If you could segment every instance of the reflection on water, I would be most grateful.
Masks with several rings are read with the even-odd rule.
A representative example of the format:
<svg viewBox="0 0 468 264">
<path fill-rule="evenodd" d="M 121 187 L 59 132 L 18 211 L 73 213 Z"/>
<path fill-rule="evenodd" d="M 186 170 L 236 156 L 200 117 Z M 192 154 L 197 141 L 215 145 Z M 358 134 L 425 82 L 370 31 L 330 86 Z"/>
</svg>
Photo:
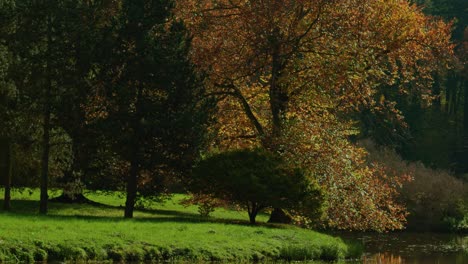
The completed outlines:
<svg viewBox="0 0 468 264">
<path fill-rule="evenodd" d="M 425 255 L 413 256 L 409 256 L 395 255 L 391 253 L 380 253 L 372 254 L 364 256 L 362 260 L 357 263 L 370 264 L 401 264 L 405 263 L 410 264 L 467 264 L 468 260 L 467 255 L 461 252 L 459 253 L 431 254 Z"/>
<path fill-rule="evenodd" d="M 375 264 L 464 264 L 468 264 L 468 235 L 441 234 L 431 233 L 391 233 L 389 234 L 339 234 L 345 238 L 351 238 L 361 240 L 365 247 L 365 253 L 361 261 L 354 263 Z"/>
</svg>

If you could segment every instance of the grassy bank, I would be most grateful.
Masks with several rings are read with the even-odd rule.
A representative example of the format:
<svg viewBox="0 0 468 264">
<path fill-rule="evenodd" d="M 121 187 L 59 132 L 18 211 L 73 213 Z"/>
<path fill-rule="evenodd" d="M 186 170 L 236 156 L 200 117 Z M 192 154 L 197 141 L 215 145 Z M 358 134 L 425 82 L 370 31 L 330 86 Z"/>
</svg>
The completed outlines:
<svg viewBox="0 0 468 264">
<path fill-rule="evenodd" d="M 198 218 L 196 207 L 183 207 L 177 203 L 183 197 L 179 195 L 163 204 L 157 204 L 146 210 L 136 212 L 134 219 L 121 219 L 123 198 L 116 196 L 106 196 L 95 193 L 86 195 L 93 200 L 105 204 L 100 206 L 51 203 L 49 216 L 37 216 L 38 201 L 37 193 L 30 194 L 14 192 L 13 195 L 12 212 L 0 212 L 0 262 L 29 262 L 47 260 L 78 260 L 146 261 L 180 260 L 197 261 L 231 261 L 242 262 L 264 260 L 309 260 L 313 259 L 332 260 L 355 257 L 361 253 L 359 245 L 345 244 L 342 240 L 312 231 L 288 226 L 272 226 L 264 224 L 257 226 L 248 226 L 243 212 L 227 210 L 218 210 L 212 218 Z M 266 216 L 260 216 L 259 221 L 266 220 Z"/>
</svg>

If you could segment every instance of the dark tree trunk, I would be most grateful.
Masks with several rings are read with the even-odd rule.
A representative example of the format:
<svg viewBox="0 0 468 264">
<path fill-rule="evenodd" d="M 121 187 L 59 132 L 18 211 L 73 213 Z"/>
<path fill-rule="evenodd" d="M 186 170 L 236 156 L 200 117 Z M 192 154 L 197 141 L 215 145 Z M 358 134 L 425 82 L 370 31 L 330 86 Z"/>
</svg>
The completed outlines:
<svg viewBox="0 0 468 264">
<path fill-rule="evenodd" d="M 88 165 L 87 156 L 84 149 L 81 145 L 80 136 L 76 134 L 72 136 L 73 143 L 72 146 L 73 158 L 72 163 L 69 170 L 65 171 L 61 183 L 66 185 L 73 182 L 78 179 L 82 183 L 85 182 L 85 171 Z M 90 203 L 91 201 L 86 198 L 80 188 L 80 192 L 71 194 L 67 193 L 64 188 L 62 195 L 54 199 L 54 201 L 68 203 Z M 79 174 L 79 179 L 75 174 L 75 172 L 82 172 L 82 174 Z"/>
<path fill-rule="evenodd" d="M 447 105 L 448 114 L 453 116 L 456 112 L 457 103 L 458 77 L 455 72 L 451 71 L 448 75 L 448 79 L 446 91 L 447 91 L 446 97 L 447 99 L 446 103 Z"/>
<path fill-rule="evenodd" d="M 280 54 L 281 54 L 281 48 L 279 43 L 276 43 L 272 51 L 272 75 L 270 81 L 269 93 L 270 99 L 270 106 L 272 114 L 272 138 L 269 146 L 263 146 L 273 152 L 281 151 L 276 141 L 280 137 L 282 133 L 282 116 L 286 110 L 286 106 L 289 99 L 287 92 L 283 89 L 281 85 L 278 81 L 281 76 L 281 72 L 285 66 Z M 270 221 L 272 218 L 275 220 L 274 216 L 276 211 L 284 212 L 279 208 L 275 208 L 270 217 Z"/>
<path fill-rule="evenodd" d="M 438 73 L 436 73 L 434 77 L 433 92 L 433 93 L 436 97 L 433 103 L 436 108 L 439 109 L 441 108 L 441 88 L 440 77 Z"/>
<path fill-rule="evenodd" d="M 249 218 L 250 224 L 256 224 L 256 217 L 260 209 L 260 208 L 257 203 L 253 202 L 247 204 Z"/>
<path fill-rule="evenodd" d="M 137 190 L 137 182 L 139 167 L 138 163 L 136 160 L 132 160 L 129 175 L 127 179 L 126 194 L 126 200 L 124 217 L 127 218 L 133 218 L 133 215 L 136 198 Z"/>
<path fill-rule="evenodd" d="M 460 108 L 461 94 L 464 92 L 459 90 L 463 87 L 460 86 L 460 80 L 459 76 L 456 76 L 455 86 L 455 90 L 453 94 L 453 109 L 452 113 L 456 118 L 459 108 Z"/>
<path fill-rule="evenodd" d="M 0 160 L 1 167 L 1 171 L 0 174 L 2 174 L 4 182 L 4 198 L 3 209 L 6 210 L 10 210 L 11 208 L 11 186 L 12 156 L 12 152 L 11 143 L 10 139 L 6 138 L 2 138 L 1 141 L 1 145 L 0 149 L 2 149 L 4 153 L 2 160 Z"/>
<path fill-rule="evenodd" d="M 50 108 L 49 103 L 46 103 L 46 110 L 44 114 L 43 135 L 43 141 L 42 143 L 43 147 L 41 165 L 41 174 L 40 195 L 40 214 L 47 214 L 48 189 L 48 172 L 49 162 L 50 140 Z"/>
<path fill-rule="evenodd" d="M 40 196 L 40 214 L 47 214 L 48 189 L 48 170 L 49 162 L 50 140 L 50 107 L 49 102 L 46 102 L 44 117 L 43 132 L 43 141 L 42 143 L 43 147 L 41 165 L 41 173 Z M 50 88 L 48 88 L 48 93 L 50 96 Z"/>
<path fill-rule="evenodd" d="M 463 115 L 464 113 L 463 122 L 463 143 L 462 156 L 460 161 L 459 162 L 461 165 L 459 171 L 462 173 L 468 173 L 468 80 L 464 79 L 462 82 L 462 86 L 464 90 L 464 108 Z"/>
<path fill-rule="evenodd" d="M 468 81 L 466 78 L 462 83 L 462 87 L 464 87 L 464 127 L 465 135 L 468 136 Z"/>
<path fill-rule="evenodd" d="M 447 84 L 445 96 L 445 111 L 448 115 L 449 114 L 450 104 L 451 93 L 450 82 L 447 82 Z"/>
<path fill-rule="evenodd" d="M 256 220 L 257 212 L 249 212 L 249 218 L 250 224 L 254 224 L 252 225 L 256 224 Z"/>
<path fill-rule="evenodd" d="M 281 136 L 282 122 L 282 116 L 285 110 L 288 99 L 288 97 L 281 85 L 278 81 L 281 75 L 281 72 L 284 66 L 279 54 L 280 54 L 280 47 L 275 47 L 273 51 L 272 58 L 272 75 L 270 81 L 269 93 L 270 101 L 270 105 L 272 116 L 272 135 L 273 139 Z"/>
<path fill-rule="evenodd" d="M 48 192 L 48 170 L 49 164 L 50 142 L 50 130 L 51 108 L 51 91 L 52 87 L 51 64 L 51 59 L 50 48 L 52 41 L 52 30 L 51 19 L 49 15 L 47 23 L 47 43 L 48 47 L 47 62 L 46 69 L 47 81 L 44 98 L 43 128 L 42 152 L 41 169 L 40 199 L 40 208 L 39 212 L 42 214 L 47 214 Z"/>
<path fill-rule="evenodd" d="M 268 223 L 274 223 L 289 224 L 292 222 L 292 218 L 283 210 L 279 208 L 274 208 L 274 210 L 272 212 L 268 221 Z"/>
<path fill-rule="evenodd" d="M 126 190 L 126 200 L 124 216 L 126 218 L 132 218 L 136 200 L 137 193 L 137 189 L 138 177 L 140 170 L 141 159 L 140 152 L 140 140 L 142 137 L 141 132 L 142 134 L 141 119 L 142 111 L 141 107 L 142 101 L 142 87 L 138 87 L 136 103 L 135 104 L 136 108 L 135 110 L 135 114 L 133 118 L 133 143 L 131 147 L 131 152 L 130 171 L 127 179 Z"/>
</svg>

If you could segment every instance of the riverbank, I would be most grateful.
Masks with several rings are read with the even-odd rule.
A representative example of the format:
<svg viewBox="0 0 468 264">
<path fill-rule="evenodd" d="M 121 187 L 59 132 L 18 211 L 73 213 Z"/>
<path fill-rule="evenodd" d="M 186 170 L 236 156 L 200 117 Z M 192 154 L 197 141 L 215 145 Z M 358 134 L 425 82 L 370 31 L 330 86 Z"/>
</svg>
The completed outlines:
<svg viewBox="0 0 468 264">
<path fill-rule="evenodd" d="M 344 242 L 340 239 L 313 231 L 289 226 L 275 226 L 262 223 L 256 226 L 248 225 L 243 212 L 221 209 L 216 211 L 211 218 L 202 218 L 198 216 L 196 207 L 192 206 L 185 208 L 177 203 L 183 197 L 179 195 L 162 204 L 156 204 L 149 209 L 137 211 L 134 219 L 122 219 L 123 210 L 120 206 L 124 198 L 114 195 L 109 196 L 97 193 L 89 193 L 87 197 L 103 205 L 50 203 L 49 216 L 40 216 L 36 213 L 38 206 L 38 196 L 36 192 L 32 194 L 13 192 L 12 212 L 0 212 L 0 262 L 64 261 L 104 260 L 142 262 L 177 260 L 194 261 L 226 261 L 246 262 L 264 260 L 333 260 L 359 257 L 363 248 L 358 244 Z M 267 216 L 259 216 L 260 222 L 265 221 Z"/>
<path fill-rule="evenodd" d="M 400 263 L 453 264 L 463 264 L 468 263 L 468 236 L 463 234 L 451 233 L 421 232 L 414 232 L 403 231 L 399 232 L 380 233 L 362 232 L 343 232 L 336 234 L 341 237 L 358 240 L 362 242 L 365 248 L 363 258 L 357 263 L 361 264 L 372 263 Z"/>
</svg>

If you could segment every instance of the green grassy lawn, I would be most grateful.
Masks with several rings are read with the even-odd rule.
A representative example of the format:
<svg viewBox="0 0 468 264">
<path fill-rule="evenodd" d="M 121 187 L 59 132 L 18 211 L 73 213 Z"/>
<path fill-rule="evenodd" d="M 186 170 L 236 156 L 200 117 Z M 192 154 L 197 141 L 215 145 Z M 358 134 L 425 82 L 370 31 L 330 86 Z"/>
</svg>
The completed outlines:
<svg viewBox="0 0 468 264">
<path fill-rule="evenodd" d="M 0 212 L 0 262 L 30 262 L 46 260 L 51 261 L 85 261 L 89 260 L 102 261 L 154 262 L 171 260 L 190 261 L 217 261 L 226 262 L 230 261 L 241 262 L 256 261 L 309 260 L 313 259 L 334 260 L 355 257 L 361 253 L 361 247 L 356 244 L 346 244 L 340 239 L 309 230 L 288 226 L 275 226 L 262 223 L 256 226 L 248 225 L 246 213 L 233 210 L 219 209 L 209 218 L 199 218 L 196 206 L 184 207 L 178 203 L 184 195 L 176 195 L 171 199 L 163 203 L 154 204 L 148 209 L 136 211 L 134 219 L 122 219 L 124 198 L 117 195 L 105 195 L 101 193 L 89 192 L 86 196 L 92 200 L 104 204 L 99 206 L 70 204 L 50 203 L 48 216 L 38 216 L 38 191 L 31 195 L 27 192 L 20 193 L 16 191 L 12 195 L 12 212 Z M 268 220 L 266 215 L 259 215 L 259 222 Z"/>
</svg>

